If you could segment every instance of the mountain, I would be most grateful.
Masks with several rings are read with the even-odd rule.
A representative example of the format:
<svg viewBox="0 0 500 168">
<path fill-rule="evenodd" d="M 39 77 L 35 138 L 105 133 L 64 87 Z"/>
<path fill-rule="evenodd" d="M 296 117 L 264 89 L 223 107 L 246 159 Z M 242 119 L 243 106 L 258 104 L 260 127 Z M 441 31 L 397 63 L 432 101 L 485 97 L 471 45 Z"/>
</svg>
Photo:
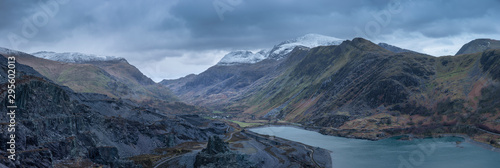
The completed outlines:
<svg viewBox="0 0 500 168">
<path fill-rule="evenodd" d="M 135 84 L 146 85 L 150 85 L 154 84 L 154 81 L 144 75 L 134 66 L 128 63 L 126 59 L 117 57 L 109 56 L 99 56 L 91 54 L 73 53 L 68 52 L 64 53 L 59 53 L 43 51 L 39 52 L 33 53 L 33 56 L 60 62 L 72 63 L 77 64 L 89 64 L 94 65 L 102 69 L 108 73 L 122 82 L 132 82 Z"/>
<path fill-rule="evenodd" d="M 129 167 L 133 168 L 148 167 L 183 167 L 204 166 L 233 167 L 237 165 L 241 167 L 288 167 L 299 164 L 303 167 L 331 167 L 330 153 L 326 150 L 279 138 L 272 138 L 245 131 L 237 126 L 221 121 L 205 119 L 197 115 L 167 115 L 160 110 L 126 99 L 109 97 L 103 94 L 91 93 L 78 93 L 65 86 L 58 85 L 29 66 L 16 62 L 15 91 L 16 114 L 0 115 L 0 122 L 5 131 L 0 134 L 0 141 L 9 143 L 15 134 L 15 152 L 14 161 L 6 157 L 11 156 L 11 145 L 0 145 L 0 167 Z M 9 83 L 8 74 L 7 58 L 14 55 L 0 55 L 0 85 L 6 88 Z M 7 95 L 10 91 L 6 89 L 0 89 L 0 111 L 12 111 L 7 105 L 12 105 Z M 192 113 L 183 103 L 175 102 L 175 107 L 161 106 L 161 108 L 175 108 L 186 113 Z M 16 52 L 14 56 L 22 59 L 24 53 Z M 15 133 L 11 135 L 7 128 L 15 128 Z M 252 144 L 253 147 L 245 148 L 241 144 Z M 274 152 L 289 150 L 281 153 Z M 39 61 L 51 61 L 43 59 Z"/>
<path fill-rule="evenodd" d="M 491 49 L 500 49 L 500 41 L 491 39 L 476 39 L 466 44 L 460 48 L 460 50 L 454 55 L 469 54 L 476 53 L 478 52 L 482 52 Z"/>
<path fill-rule="evenodd" d="M 234 51 L 227 54 L 217 63 L 217 65 L 224 66 L 236 65 L 243 64 L 251 64 L 259 62 L 267 58 L 268 52 L 265 50 L 261 50 L 260 52 L 254 53 L 250 51 Z"/>
<path fill-rule="evenodd" d="M 475 53 L 452 56 L 435 57 L 414 52 L 393 52 L 362 38 L 343 41 L 340 45 L 322 46 L 312 48 L 297 47 L 281 59 L 269 59 L 256 63 L 243 66 L 215 66 L 200 74 L 163 82 L 182 100 L 196 104 L 203 104 L 219 110 L 228 115 L 232 115 L 232 119 L 259 122 L 263 120 L 299 123 L 303 125 L 322 128 L 323 133 L 343 136 L 376 139 L 402 133 L 431 134 L 441 132 L 470 134 L 474 139 L 480 138 L 484 130 L 500 134 L 500 102 L 497 95 L 500 91 L 500 50 L 488 50 Z M 496 134 L 487 134 L 487 137 L 495 139 Z"/>
<path fill-rule="evenodd" d="M 294 65 L 296 61 L 301 59 L 299 54 L 296 55 L 292 58 L 286 59 L 290 53 L 302 53 L 308 51 L 310 47 L 335 44 L 339 43 L 341 40 L 331 37 L 313 34 L 309 34 L 298 38 L 285 41 L 276 46 L 269 52 L 262 50 L 255 54 L 250 51 L 238 51 L 229 53 L 216 65 L 197 75 L 191 75 L 175 80 L 164 80 L 160 83 L 165 85 L 173 91 L 175 95 L 179 97 L 184 101 L 191 104 L 214 107 L 220 107 L 228 105 L 239 99 L 244 95 L 252 94 L 256 88 L 266 84 L 277 75 L 286 70 L 290 66 Z"/>
<path fill-rule="evenodd" d="M 163 156 L 154 151 L 163 150 L 188 142 L 203 142 L 213 135 L 220 135 L 228 129 L 224 123 L 218 123 L 191 115 L 189 122 L 181 116 L 168 116 L 148 107 L 143 107 L 132 101 L 112 98 L 105 95 L 93 93 L 76 93 L 67 87 L 58 85 L 40 74 L 32 68 L 16 62 L 15 105 L 17 106 L 15 116 L 16 162 L 6 158 L 9 145 L 0 145 L 0 167 L 65 167 L 69 166 L 84 167 L 98 167 L 103 165 L 119 167 L 138 167 L 129 157 L 147 154 Z M 7 86 L 7 59 L 0 54 L 0 85 Z M 0 110 L 5 112 L 13 109 L 7 109 L 8 102 L 6 89 L 0 89 Z M 0 115 L 0 120 L 6 129 L 11 115 Z M 10 133 L 3 131 L 0 137 L 3 143 L 10 140 Z"/>
<path fill-rule="evenodd" d="M 227 65 L 250 64 L 259 62 L 266 59 L 271 59 L 278 60 L 283 58 L 295 48 L 299 46 L 304 47 L 310 48 L 319 46 L 338 45 L 344 40 L 336 38 L 317 34 L 306 34 L 306 35 L 299 37 L 295 39 L 284 41 L 279 44 L 274 46 L 270 51 L 266 50 L 261 50 L 256 53 L 249 51 L 234 51 L 227 54 L 221 59 L 217 65 Z"/>
<path fill-rule="evenodd" d="M 64 62 L 50 60 L 38 57 L 22 52 L 5 49 L 0 48 L 0 54 L 3 52 L 5 56 L 14 55 L 19 63 L 25 64 L 32 67 L 41 74 L 57 84 L 69 87 L 75 92 L 86 93 L 95 93 L 104 94 L 112 98 L 129 99 L 138 103 L 142 106 L 154 107 L 162 112 L 172 114 L 184 114 L 189 113 L 194 114 L 208 111 L 208 109 L 179 102 L 176 96 L 166 87 L 153 81 L 144 75 L 135 67 L 122 58 L 112 57 L 107 57 L 113 59 L 93 59 L 94 55 L 74 54 L 79 56 L 74 59 L 63 59 L 63 55 L 73 55 L 68 53 L 38 52 L 38 54 L 43 53 L 43 57 L 52 58 L 56 58 L 68 61 Z"/>
<path fill-rule="evenodd" d="M 0 48 L 0 53 L 10 55 L 15 55 L 23 53 L 23 52 L 18 51 L 5 48 L 1 47 Z"/>
<path fill-rule="evenodd" d="M 307 34 L 305 35 L 292 40 L 288 40 L 281 43 L 273 47 L 269 53 L 269 54 L 268 58 L 275 59 L 281 59 L 289 53 L 296 47 L 298 46 L 302 46 L 310 48 L 320 46 L 336 45 L 340 44 L 344 40 L 333 37 L 326 36 L 317 34 Z"/>
<path fill-rule="evenodd" d="M 239 98 L 247 93 L 250 93 L 253 86 L 265 83 L 269 80 L 266 76 L 275 71 L 277 67 L 276 66 L 280 61 L 268 59 L 252 64 L 244 64 L 228 66 L 216 65 L 197 75 L 191 75 L 175 80 L 164 80 L 160 83 L 171 89 L 173 93 L 186 103 L 204 106 L 224 106 L 234 101 L 233 99 Z"/>
<path fill-rule="evenodd" d="M 129 64 L 124 58 L 108 57 L 104 58 L 93 55 L 87 55 L 79 53 L 67 53 L 39 52 L 35 53 L 38 57 L 28 54 L 20 52 L 4 52 L 12 50 L 4 49 L 0 51 L 5 55 L 15 55 L 18 62 L 32 67 L 43 75 L 60 85 L 68 86 L 76 92 L 93 93 L 101 93 L 116 98 L 125 98 L 140 101 L 151 99 L 160 99 L 170 101 L 175 100 L 175 96 L 172 95 L 169 90 L 161 85 L 157 84 L 149 78 L 142 74 L 137 68 Z"/>
<path fill-rule="evenodd" d="M 500 57 L 499 50 L 491 50 L 471 55 L 464 55 L 453 57 L 436 57 L 415 53 L 392 53 L 364 39 L 354 39 L 337 46 L 318 47 L 310 50 L 306 57 L 296 66 L 275 78 L 270 83 L 248 98 L 243 99 L 233 106 L 243 107 L 242 116 L 254 116 L 264 119 L 277 119 L 301 123 L 305 125 L 325 127 L 331 127 L 339 129 L 364 129 L 372 130 L 363 134 L 364 138 L 376 138 L 389 135 L 395 132 L 410 128 L 419 129 L 429 127 L 429 132 L 435 131 L 439 128 L 452 132 L 467 126 L 476 127 L 494 132 L 500 132 L 500 125 L 497 121 L 500 117 L 500 102 L 495 94 L 500 91 L 500 83 L 498 75 L 500 64 Z M 326 129 L 324 133 L 340 134 L 356 136 L 353 132 L 338 132 L 334 129 Z M 379 125 L 385 121 L 392 124 Z M 452 124 L 451 129 L 445 126 Z"/>
<path fill-rule="evenodd" d="M 383 48 L 392 52 L 399 53 L 409 52 L 413 52 L 416 53 L 416 52 L 411 50 L 405 49 L 395 46 L 385 43 L 379 43 L 376 45 L 378 45 Z"/>
<path fill-rule="evenodd" d="M 31 55 L 41 58 L 47 59 L 55 61 L 71 63 L 77 63 L 96 62 L 111 61 L 115 60 L 116 61 L 123 60 L 127 61 L 123 58 L 122 58 L 111 56 L 101 56 L 90 54 L 86 54 L 74 52 L 57 53 L 53 52 L 45 51 L 39 51 L 41 52 L 32 53 Z"/>
</svg>

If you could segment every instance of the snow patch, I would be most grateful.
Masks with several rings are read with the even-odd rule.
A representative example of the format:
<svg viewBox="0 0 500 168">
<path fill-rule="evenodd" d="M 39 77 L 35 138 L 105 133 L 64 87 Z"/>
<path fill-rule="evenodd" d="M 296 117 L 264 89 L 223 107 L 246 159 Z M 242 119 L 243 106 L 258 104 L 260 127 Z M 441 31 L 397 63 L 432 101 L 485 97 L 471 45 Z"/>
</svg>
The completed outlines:
<svg viewBox="0 0 500 168">
<path fill-rule="evenodd" d="M 103 56 L 91 54 L 86 54 L 75 52 L 70 52 L 58 53 L 46 51 L 41 51 L 39 52 L 33 53 L 31 54 L 37 57 L 51 60 L 55 61 L 71 63 L 81 63 L 98 61 L 102 61 L 121 60 L 125 58 L 123 58 L 111 56 Z"/>
<path fill-rule="evenodd" d="M 278 60 L 284 58 L 289 53 L 296 47 L 300 46 L 310 48 L 321 46 L 337 45 L 341 44 L 345 40 L 333 37 L 326 36 L 317 34 L 307 34 L 303 36 L 292 40 L 284 41 L 277 45 L 275 45 L 273 49 L 269 51 L 267 50 L 262 50 L 256 53 L 249 51 L 234 51 L 227 54 L 217 63 L 217 65 L 226 66 L 242 64 L 250 64 L 259 62 L 265 59 L 273 59 Z"/>
<path fill-rule="evenodd" d="M 250 51 L 234 51 L 227 54 L 217 63 L 217 65 L 226 66 L 241 64 L 250 64 L 259 62 L 267 58 L 267 54 L 269 53 L 265 50 L 261 50 L 260 52 L 254 53 Z"/>
<path fill-rule="evenodd" d="M 12 55 L 17 55 L 23 52 L 18 51 L 5 48 L 1 47 L 0 48 L 0 52 L 1 54 Z"/>
<path fill-rule="evenodd" d="M 316 34 L 307 34 L 305 35 L 292 40 L 288 40 L 281 43 L 275 46 L 274 47 L 271 51 L 269 55 L 269 58 L 276 59 L 278 60 L 283 58 L 289 53 L 296 47 L 298 46 L 302 46 L 310 48 L 321 46 L 337 45 L 341 44 L 344 40 L 338 38 L 327 36 Z"/>
</svg>

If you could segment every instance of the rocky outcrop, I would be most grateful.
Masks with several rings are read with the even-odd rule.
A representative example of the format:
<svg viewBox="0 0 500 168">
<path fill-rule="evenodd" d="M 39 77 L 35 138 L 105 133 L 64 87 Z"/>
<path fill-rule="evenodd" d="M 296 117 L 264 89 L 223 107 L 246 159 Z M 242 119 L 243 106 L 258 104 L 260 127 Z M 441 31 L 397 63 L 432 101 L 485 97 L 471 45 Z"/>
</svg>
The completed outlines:
<svg viewBox="0 0 500 168">
<path fill-rule="evenodd" d="M 248 161 L 246 155 L 236 153 L 228 149 L 228 144 L 221 139 L 217 136 L 212 136 L 214 137 L 210 137 L 206 148 L 204 149 L 196 155 L 196 159 L 194 165 L 196 168 L 200 167 L 205 168 L 203 167 L 209 168 L 214 167 L 239 168 L 243 168 L 254 167 L 255 164 Z"/>
</svg>

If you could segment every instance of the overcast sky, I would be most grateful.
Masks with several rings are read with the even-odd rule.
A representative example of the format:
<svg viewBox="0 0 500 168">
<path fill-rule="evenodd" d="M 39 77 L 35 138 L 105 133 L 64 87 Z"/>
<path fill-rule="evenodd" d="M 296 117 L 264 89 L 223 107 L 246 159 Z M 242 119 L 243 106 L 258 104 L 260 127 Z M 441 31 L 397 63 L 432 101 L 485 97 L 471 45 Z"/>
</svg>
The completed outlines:
<svg viewBox="0 0 500 168">
<path fill-rule="evenodd" d="M 282 41 L 295 38 L 310 33 L 320 34 L 345 39 L 351 39 L 355 37 L 362 37 L 377 43 L 383 42 L 435 56 L 454 55 L 462 45 L 476 38 L 485 38 L 500 39 L 500 0 L 479 0 L 475 1 L 465 0 L 362 0 L 348 1 L 326 0 L 170 0 L 127 0 L 0 0 L 0 47 L 15 49 L 30 53 L 38 51 L 77 52 L 123 57 L 155 81 L 178 78 L 193 73 L 197 74 L 214 65 L 227 53 L 232 50 L 254 50 L 272 47 Z"/>
</svg>

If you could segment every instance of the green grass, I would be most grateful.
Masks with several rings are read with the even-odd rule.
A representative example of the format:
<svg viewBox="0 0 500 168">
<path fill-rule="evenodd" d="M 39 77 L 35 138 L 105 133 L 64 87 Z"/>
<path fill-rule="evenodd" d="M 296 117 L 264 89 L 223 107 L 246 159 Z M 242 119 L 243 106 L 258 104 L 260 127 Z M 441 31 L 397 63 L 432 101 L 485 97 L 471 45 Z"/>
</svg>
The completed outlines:
<svg viewBox="0 0 500 168">
<path fill-rule="evenodd" d="M 230 121 L 239 125 L 239 126 L 245 128 L 243 127 L 248 127 L 253 126 L 262 125 L 262 123 L 249 123 L 238 121 L 232 120 L 228 120 Z"/>
<path fill-rule="evenodd" d="M 211 113 L 218 114 L 223 114 L 225 112 L 214 110 L 216 111 L 214 111 Z"/>
<path fill-rule="evenodd" d="M 214 120 L 213 119 L 212 117 L 205 116 L 203 117 L 202 118 L 210 120 Z"/>
</svg>

